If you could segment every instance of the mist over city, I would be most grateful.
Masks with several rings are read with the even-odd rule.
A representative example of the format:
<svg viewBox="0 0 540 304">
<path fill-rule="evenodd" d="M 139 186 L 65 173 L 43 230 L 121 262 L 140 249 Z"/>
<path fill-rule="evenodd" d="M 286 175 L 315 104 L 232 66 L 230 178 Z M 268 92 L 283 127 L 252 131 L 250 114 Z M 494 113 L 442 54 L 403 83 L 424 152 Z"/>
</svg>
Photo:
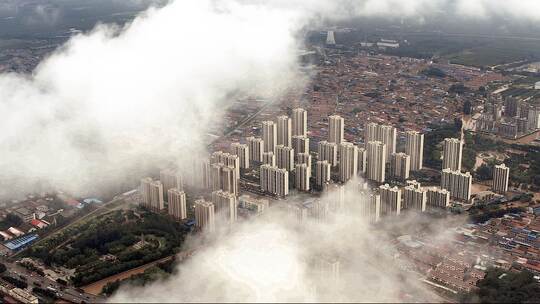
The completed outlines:
<svg viewBox="0 0 540 304">
<path fill-rule="evenodd" d="M 61 0 L 8 0 L 0 2 L 0 135 L 0 293 L 4 302 L 15 303 L 68 302 L 72 303 L 175 302 L 536 302 L 540 294 L 540 79 L 540 2 L 532 0 L 125 0 L 73 1 Z"/>
</svg>

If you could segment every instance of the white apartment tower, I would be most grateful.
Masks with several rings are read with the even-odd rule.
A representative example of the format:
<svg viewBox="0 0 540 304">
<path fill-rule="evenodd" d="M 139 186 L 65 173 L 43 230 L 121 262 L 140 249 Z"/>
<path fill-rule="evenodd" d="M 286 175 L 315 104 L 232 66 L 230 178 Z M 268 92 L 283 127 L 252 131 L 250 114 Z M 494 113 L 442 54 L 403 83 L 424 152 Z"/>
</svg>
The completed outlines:
<svg viewBox="0 0 540 304">
<path fill-rule="evenodd" d="M 371 122 L 372 123 L 367 123 L 364 128 L 364 141 L 367 145 L 368 142 L 375 141 L 380 141 L 378 135 L 378 133 L 379 125 L 375 123 Z"/>
<path fill-rule="evenodd" d="M 399 179 L 404 180 L 408 179 L 410 171 L 410 156 L 404 153 L 393 153 L 391 156 L 391 168 L 392 176 Z"/>
<path fill-rule="evenodd" d="M 292 116 L 292 135 L 295 136 L 307 136 L 307 111 L 301 108 L 295 108 L 297 109 L 293 109 Z M 295 151 L 299 152 L 295 148 Z"/>
<path fill-rule="evenodd" d="M 151 188 L 150 186 L 153 180 L 149 176 L 145 178 L 141 179 L 140 188 L 139 190 L 141 195 L 141 204 L 144 206 L 148 208 L 151 206 Z"/>
<path fill-rule="evenodd" d="M 360 214 L 363 218 L 368 220 L 370 223 L 374 223 L 380 221 L 381 203 L 380 194 L 372 194 L 368 195 L 364 193 L 360 198 Z"/>
<path fill-rule="evenodd" d="M 448 190 L 439 188 L 437 187 L 432 187 L 427 189 L 427 206 L 430 208 L 446 208 L 450 206 L 450 193 Z"/>
<path fill-rule="evenodd" d="M 311 159 L 312 159 L 310 154 L 308 153 L 298 153 L 297 156 L 297 164 L 306 164 L 310 169 L 311 171 Z"/>
<path fill-rule="evenodd" d="M 185 192 L 180 190 L 176 188 L 168 189 L 168 214 L 173 217 L 177 220 L 182 220 L 187 218 L 186 196 Z"/>
<path fill-rule="evenodd" d="M 249 158 L 251 161 L 262 162 L 263 152 L 264 154 L 264 142 L 261 138 L 249 137 L 247 139 L 249 154 Z"/>
<path fill-rule="evenodd" d="M 284 169 L 280 169 L 274 166 L 266 165 L 262 165 L 260 168 L 260 183 L 261 191 L 273 194 L 282 197 L 288 195 L 289 187 L 289 176 L 288 171 Z"/>
<path fill-rule="evenodd" d="M 247 169 L 249 168 L 250 162 L 250 155 L 249 146 L 246 144 L 236 143 L 232 143 L 231 146 L 232 154 L 238 156 L 239 160 L 239 164 L 240 168 Z"/>
<path fill-rule="evenodd" d="M 358 172 L 364 174 L 366 173 L 367 167 L 367 152 L 365 148 L 358 148 Z"/>
<path fill-rule="evenodd" d="M 221 175 L 221 190 L 228 192 L 234 195 L 238 195 L 238 179 L 236 174 L 236 169 L 230 166 L 225 166 L 222 168 Z"/>
<path fill-rule="evenodd" d="M 309 153 L 309 142 L 310 142 L 308 137 L 296 135 L 292 137 L 292 146 L 296 154 L 297 153 Z"/>
<path fill-rule="evenodd" d="M 464 201 L 469 201 L 471 196 L 472 182 L 472 177 L 469 172 L 463 173 L 459 171 L 453 171 L 448 168 L 442 171 L 441 182 L 441 188 L 448 190 L 450 193 L 451 197 Z"/>
<path fill-rule="evenodd" d="M 262 124 L 263 132 L 264 152 L 274 152 L 275 147 L 277 143 L 277 129 L 276 124 L 272 121 L 263 121 Z"/>
<path fill-rule="evenodd" d="M 326 160 L 333 167 L 337 166 L 338 162 L 337 163 L 338 145 L 335 143 L 330 143 L 326 141 L 322 141 L 318 143 L 318 160 Z"/>
<path fill-rule="evenodd" d="M 365 127 L 365 134 L 364 141 L 366 144 L 372 141 L 379 141 L 386 145 L 386 161 L 389 162 L 391 158 L 391 154 L 396 153 L 397 133 L 396 128 L 388 125 L 379 125 L 375 123 L 368 123 Z"/>
<path fill-rule="evenodd" d="M 379 188 L 381 199 L 382 215 L 399 215 L 401 210 L 401 190 L 397 187 L 391 187 L 387 184 L 379 186 Z"/>
<path fill-rule="evenodd" d="M 303 163 L 301 164 L 296 164 L 295 175 L 295 187 L 300 191 L 309 191 L 310 189 L 310 184 L 311 170 L 310 168 L 307 164 Z"/>
<path fill-rule="evenodd" d="M 442 169 L 449 169 L 453 171 L 460 171 L 461 169 L 462 156 L 463 144 L 461 140 L 454 138 L 445 138 L 443 146 L 443 165 Z"/>
<path fill-rule="evenodd" d="M 409 155 L 411 159 L 410 161 L 411 165 L 410 166 L 412 171 L 420 171 L 423 167 L 423 153 L 424 139 L 424 135 L 416 131 L 406 131 L 406 137 L 405 154 Z"/>
<path fill-rule="evenodd" d="M 284 197 L 288 195 L 289 191 L 289 172 L 286 170 L 277 168 L 275 171 L 276 181 L 276 185 L 275 194 L 280 197 Z"/>
<path fill-rule="evenodd" d="M 208 202 L 203 199 L 195 200 L 194 206 L 195 204 L 195 219 L 196 223 L 195 226 L 199 229 L 208 232 L 215 232 L 215 214 L 214 205 L 210 202 Z"/>
<path fill-rule="evenodd" d="M 386 145 L 379 141 L 374 141 L 372 142 L 368 142 L 366 147 L 367 153 L 367 166 L 366 175 L 367 179 L 381 183 L 385 182 L 385 175 L 386 153 Z"/>
<path fill-rule="evenodd" d="M 342 142 L 339 147 L 340 160 L 339 165 L 339 171 L 340 180 L 343 184 L 348 181 L 357 175 L 358 163 L 358 148 L 354 144 L 346 142 Z"/>
<path fill-rule="evenodd" d="M 262 164 L 267 164 L 271 166 L 275 166 L 276 164 L 276 158 L 273 152 L 265 152 L 263 153 Z"/>
<path fill-rule="evenodd" d="M 236 222 L 237 218 L 237 201 L 236 196 L 231 193 L 226 192 L 221 190 L 212 192 L 212 202 L 214 206 L 215 210 L 214 209 L 216 216 L 221 216 L 230 223 Z"/>
<path fill-rule="evenodd" d="M 222 189 L 222 171 L 224 167 L 224 164 L 220 163 L 215 163 L 211 165 L 210 170 L 210 183 L 211 187 L 210 187 L 213 191 Z"/>
<path fill-rule="evenodd" d="M 316 164 L 316 185 L 320 187 L 321 187 L 326 183 L 330 181 L 331 177 L 331 166 L 329 162 L 325 160 L 321 160 L 323 161 L 317 161 Z"/>
<path fill-rule="evenodd" d="M 159 181 L 152 181 L 150 184 L 150 194 L 151 198 L 150 205 L 151 209 L 155 211 L 160 211 L 164 209 L 164 201 L 163 184 Z"/>
<path fill-rule="evenodd" d="M 510 169 L 503 164 L 499 165 L 496 165 L 493 172 L 493 183 L 492 187 L 494 192 L 500 193 L 503 194 L 507 192 L 508 188 Z"/>
<path fill-rule="evenodd" d="M 162 182 L 163 186 L 163 190 L 165 194 L 167 197 L 167 202 L 168 200 L 168 190 L 174 188 L 176 188 L 180 190 L 183 190 L 183 183 L 182 176 L 174 170 L 170 169 L 165 169 L 160 171 L 160 181 Z"/>
<path fill-rule="evenodd" d="M 427 191 L 422 188 L 420 184 L 415 182 L 410 184 L 404 188 L 403 195 L 403 209 L 414 209 L 423 213 L 426 209 L 427 203 Z"/>
<path fill-rule="evenodd" d="M 284 169 L 290 172 L 294 170 L 294 151 L 291 147 L 282 145 L 277 145 L 276 148 L 276 163 L 278 168 L 283 169 Z"/>
<path fill-rule="evenodd" d="M 291 121 L 289 117 L 285 116 L 278 116 L 277 119 L 277 145 L 282 145 L 287 147 L 291 147 L 291 138 L 292 134 Z"/>
<path fill-rule="evenodd" d="M 341 116 L 337 115 L 331 115 L 333 116 L 329 116 L 329 127 L 328 142 L 333 143 L 339 144 L 343 142 L 344 140 L 344 120 Z"/>
</svg>

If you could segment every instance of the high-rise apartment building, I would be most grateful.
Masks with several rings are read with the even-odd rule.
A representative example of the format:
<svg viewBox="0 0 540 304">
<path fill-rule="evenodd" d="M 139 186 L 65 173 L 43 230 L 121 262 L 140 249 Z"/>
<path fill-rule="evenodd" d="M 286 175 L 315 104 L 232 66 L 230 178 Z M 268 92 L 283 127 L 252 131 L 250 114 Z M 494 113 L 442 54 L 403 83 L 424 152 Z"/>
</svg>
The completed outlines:
<svg viewBox="0 0 540 304">
<path fill-rule="evenodd" d="M 505 108 L 504 112 L 506 117 L 510 117 L 512 118 L 520 115 L 519 110 L 519 109 L 521 105 L 521 101 L 516 98 L 512 97 L 507 97 L 505 100 Z"/>
<path fill-rule="evenodd" d="M 453 198 L 461 200 L 466 201 L 470 200 L 471 195 L 472 183 L 472 177 L 469 172 L 463 173 L 459 171 L 453 171 L 449 169 L 442 170 L 441 183 L 441 188 L 448 190 Z"/>
<path fill-rule="evenodd" d="M 292 116 L 292 134 L 295 136 L 307 136 L 307 111 L 301 108 L 295 108 L 297 109 L 293 109 Z M 295 151 L 299 152 L 295 148 Z"/>
<path fill-rule="evenodd" d="M 432 187 L 427 189 L 427 205 L 430 209 L 433 208 L 446 208 L 450 206 L 450 193 L 448 190 L 439 188 L 437 187 Z"/>
<path fill-rule="evenodd" d="M 282 145 L 287 147 L 291 147 L 291 138 L 292 134 L 291 121 L 289 117 L 285 116 L 278 116 L 277 119 L 277 145 Z"/>
<path fill-rule="evenodd" d="M 310 189 L 310 183 L 311 171 L 310 167 L 306 165 L 308 164 L 303 163 L 301 164 L 296 164 L 295 175 L 295 187 L 300 191 L 309 191 Z"/>
<path fill-rule="evenodd" d="M 232 143 L 231 146 L 232 154 L 237 156 L 239 159 L 239 164 L 240 168 L 244 169 L 248 169 L 250 165 L 250 155 L 249 146 L 246 144 L 236 143 Z"/>
<path fill-rule="evenodd" d="M 424 212 L 426 210 L 427 202 L 427 191 L 421 187 L 420 183 L 414 182 L 415 183 L 410 183 L 404 188 L 403 195 L 403 209 L 414 209 L 418 211 Z"/>
<path fill-rule="evenodd" d="M 238 195 L 238 179 L 236 174 L 236 169 L 230 166 L 225 166 L 222 168 L 221 175 L 221 187 L 220 189 L 226 192 L 228 192 L 234 195 Z"/>
<path fill-rule="evenodd" d="M 144 206 L 148 208 L 151 206 L 151 190 L 150 186 L 153 180 L 149 177 L 147 177 L 142 179 L 141 180 L 140 186 L 139 190 L 141 195 L 141 204 Z"/>
<path fill-rule="evenodd" d="M 505 164 L 500 164 L 502 165 L 496 165 L 493 172 L 493 183 L 492 187 L 494 192 L 500 193 L 503 194 L 507 192 L 508 191 L 508 187 L 510 170 Z"/>
<path fill-rule="evenodd" d="M 280 197 L 284 197 L 288 195 L 289 191 L 289 173 L 287 170 L 278 168 L 275 170 L 276 184 L 275 194 Z"/>
<path fill-rule="evenodd" d="M 408 179 L 410 171 L 410 156 L 404 153 L 393 153 L 391 156 L 391 170 L 392 176 L 399 179 L 404 180 Z"/>
<path fill-rule="evenodd" d="M 358 163 L 358 148 L 354 144 L 347 142 L 342 142 L 339 146 L 340 161 L 339 164 L 339 172 L 340 182 L 344 183 L 355 177 L 357 175 Z"/>
<path fill-rule="evenodd" d="M 381 141 L 378 134 L 379 127 L 380 126 L 376 123 L 370 122 L 372 123 L 367 123 L 364 127 L 364 141 L 367 145 L 368 142 L 377 141 Z"/>
<path fill-rule="evenodd" d="M 412 171 L 420 171 L 423 167 L 423 155 L 424 139 L 424 135 L 416 131 L 408 131 L 406 133 L 405 154 L 410 155 L 410 166 Z"/>
<path fill-rule="evenodd" d="M 288 171 L 284 169 L 280 169 L 274 166 L 266 165 L 262 165 L 260 168 L 260 183 L 261 191 L 266 192 L 282 197 L 288 195 L 289 187 L 289 175 Z"/>
<path fill-rule="evenodd" d="M 211 187 L 210 187 L 213 191 L 222 189 L 222 173 L 224 166 L 224 164 L 220 163 L 215 163 L 211 165 L 210 170 L 210 181 Z"/>
<path fill-rule="evenodd" d="M 199 170 L 194 170 L 196 173 L 200 175 L 200 178 L 201 186 L 206 189 L 211 189 L 213 184 L 212 175 L 212 167 L 209 160 L 206 160 L 199 163 Z M 191 185 L 197 187 L 198 179 L 194 179 Z"/>
<path fill-rule="evenodd" d="M 186 193 L 176 188 L 172 188 L 168 190 L 168 214 L 173 217 L 177 220 L 182 220 L 187 218 Z"/>
<path fill-rule="evenodd" d="M 379 194 L 372 194 L 368 195 L 366 194 L 361 197 L 360 215 L 371 223 L 375 223 L 380 220 L 381 210 L 381 198 Z"/>
<path fill-rule="evenodd" d="M 284 169 L 290 172 L 294 170 L 294 150 L 290 147 L 289 146 L 277 145 L 275 149 L 276 149 L 276 163 L 278 168 L 283 169 Z"/>
<path fill-rule="evenodd" d="M 374 141 L 372 142 L 368 142 L 366 146 L 367 154 L 367 168 L 366 175 L 367 179 L 381 183 L 385 182 L 385 175 L 386 153 L 386 145 L 379 141 Z"/>
<path fill-rule="evenodd" d="M 210 232 L 215 232 L 215 214 L 214 205 L 210 202 L 208 202 L 203 199 L 195 200 L 194 206 L 195 204 L 195 226 L 199 229 L 203 231 Z"/>
<path fill-rule="evenodd" d="M 310 149 L 309 148 L 309 138 L 305 136 L 293 136 L 292 139 L 292 146 L 296 154 L 297 153 L 309 153 Z"/>
<path fill-rule="evenodd" d="M 367 152 L 365 148 L 358 148 L 358 172 L 362 174 L 365 174 L 367 169 Z"/>
<path fill-rule="evenodd" d="M 160 211 L 164 209 L 164 201 L 163 184 L 159 181 L 152 181 L 150 184 L 150 194 L 151 198 L 150 205 L 151 209 L 155 211 Z"/>
<path fill-rule="evenodd" d="M 462 156 L 463 144 L 461 140 L 456 138 L 445 138 L 443 146 L 443 165 L 442 169 L 449 169 L 453 171 L 460 171 L 461 169 Z"/>
<path fill-rule="evenodd" d="M 237 200 L 235 195 L 231 193 L 220 190 L 212 192 L 212 202 L 214 206 L 214 211 L 216 215 L 224 219 L 230 223 L 236 222 L 237 218 Z"/>
<path fill-rule="evenodd" d="M 318 143 L 318 160 L 324 160 L 328 161 L 331 166 L 333 167 L 337 166 L 338 162 L 337 159 L 338 149 L 338 145 L 335 143 L 330 143 L 326 141 L 322 141 Z"/>
<path fill-rule="evenodd" d="M 329 162 L 325 160 L 321 160 L 323 161 L 317 161 L 316 164 L 316 184 L 318 187 L 322 187 L 325 183 L 329 182 L 331 178 L 331 166 Z"/>
<path fill-rule="evenodd" d="M 180 190 L 183 190 L 183 181 L 182 177 L 179 173 L 174 170 L 170 169 L 165 169 L 160 171 L 160 181 L 162 182 L 163 186 L 163 190 L 165 194 L 167 200 L 168 202 L 168 190 L 174 188 L 176 188 Z"/>
<path fill-rule="evenodd" d="M 387 184 L 379 186 L 381 200 L 382 214 L 385 215 L 399 215 L 401 210 L 401 190 L 397 187 L 391 187 Z"/>
<path fill-rule="evenodd" d="M 275 166 L 276 164 L 276 158 L 273 152 L 265 152 L 263 153 L 262 164 L 267 164 L 271 166 Z"/>
<path fill-rule="evenodd" d="M 365 134 L 364 141 L 366 144 L 372 141 L 379 141 L 386 145 L 386 161 L 389 162 L 391 158 L 391 154 L 396 153 L 397 135 L 396 128 L 388 125 L 379 125 L 375 123 L 368 123 L 365 127 Z"/>
<path fill-rule="evenodd" d="M 343 142 L 344 140 L 344 120 L 341 116 L 337 115 L 331 115 L 333 116 L 329 116 L 329 131 L 328 142 L 333 143 L 339 144 Z"/>
<path fill-rule="evenodd" d="M 262 162 L 264 150 L 264 143 L 263 139 L 259 138 L 252 137 L 248 137 L 247 140 L 250 159 L 252 161 L 258 162 Z"/>
<path fill-rule="evenodd" d="M 234 168 L 235 171 L 235 175 L 237 179 L 240 179 L 240 160 L 238 156 L 233 154 L 225 153 L 224 154 L 224 163 L 226 166 Z"/>
<path fill-rule="evenodd" d="M 272 121 L 264 121 L 263 120 L 262 125 L 264 148 L 264 152 L 274 152 L 275 147 L 277 144 L 277 128 L 276 124 Z"/>
<path fill-rule="evenodd" d="M 392 154 L 396 152 L 397 134 L 396 128 L 387 125 L 383 125 L 379 127 L 379 135 L 380 139 L 386 147 L 386 158 L 387 162 L 389 162 L 391 154 Z"/>
<path fill-rule="evenodd" d="M 306 164 L 311 171 L 311 159 L 312 159 L 310 154 L 308 153 L 298 153 L 297 156 L 297 164 Z"/>
</svg>

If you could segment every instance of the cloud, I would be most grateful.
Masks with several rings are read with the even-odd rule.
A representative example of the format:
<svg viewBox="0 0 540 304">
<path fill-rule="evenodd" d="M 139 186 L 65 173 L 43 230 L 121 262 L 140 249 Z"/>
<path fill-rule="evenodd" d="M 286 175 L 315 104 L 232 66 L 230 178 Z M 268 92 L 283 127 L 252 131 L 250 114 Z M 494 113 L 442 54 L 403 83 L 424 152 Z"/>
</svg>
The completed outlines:
<svg viewBox="0 0 540 304">
<path fill-rule="evenodd" d="M 0 196 L 31 190 L 37 181 L 76 193 L 88 193 L 108 184 L 125 178 L 135 169 L 152 165 L 157 161 L 168 159 L 180 159 L 182 154 L 191 151 L 202 153 L 206 128 L 213 123 L 216 115 L 228 101 L 225 96 L 232 91 L 248 92 L 269 96 L 276 94 L 295 77 L 296 49 L 294 15 L 254 6 L 242 6 L 233 1 L 223 1 L 216 5 L 213 1 L 176 1 L 161 9 L 151 9 L 123 28 L 103 25 L 88 34 L 76 36 L 57 52 L 42 62 L 32 75 L 0 74 L 0 113 L 6 113 L 0 123 L 0 183 L 11 187 L 2 187 Z"/>
<path fill-rule="evenodd" d="M 224 223 L 219 223 L 217 235 L 202 246 L 197 241 L 193 247 L 189 241 L 185 246 L 186 250 L 198 248 L 194 256 L 177 267 L 177 272 L 169 279 L 141 287 L 124 286 L 111 298 L 109 302 L 402 302 L 405 294 L 411 295 L 415 300 L 433 302 L 439 298 L 424 287 L 417 276 L 400 270 L 399 261 L 395 259 L 396 252 L 386 228 L 371 226 L 361 213 L 362 205 L 367 203 L 369 192 L 358 192 L 355 181 L 346 185 L 343 209 L 328 213 L 325 217 L 313 218 L 300 222 L 283 206 L 303 202 L 303 196 L 296 196 L 274 206 L 261 217 L 237 223 L 231 233 Z M 412 213 L 402 219 L 388 219 L 395 224 L 393 230 L 405 229 L 419 218 Z M 335 205 L 338 194 L 335 190 L 327 193 L 320 201 L 321 205 Z"/>
<path fill-rule="evenodd" d="M 0 111 L 6 113 L 0 123 L 0 182 L 11 186 L 0 190 L 0 197 L 36 190 L 39 182 L 43 188 L 54 187 L 80 194 L 94 192 L 167 159 L 181 160 L 184 151 L 195 151 L 188 154 L 202 154 L 204 150 L 202 139 L 208 126 L 219 122 L 219 116 L 230 92 L 253 93 L 257 95 L 278 96 L 288 84 L 296 84 L 300 81 L 297 74 L 295 52 L 301 42 L 297 38 L 298 31 L 308 24 L 321 18 L 343 18 L 353 16 L 420 16 L 442 10 L 471 17 L 501 14 L 534 19 L 539 17 L 538 1 L 518 0 L 503 1 L 465 0 L 312 0 L 253 0 L 186 0 L 174 1 L 160 9 L 149 9 L 123 28 L 112 25 L 100 25 L 90 33 L 74 37 L 63 47 L 41 63 L 32 75 L 0 74 Z M 58 15 L 38 6 L 38 10 L 45 20 L 54 21 Z"/>
</svg>

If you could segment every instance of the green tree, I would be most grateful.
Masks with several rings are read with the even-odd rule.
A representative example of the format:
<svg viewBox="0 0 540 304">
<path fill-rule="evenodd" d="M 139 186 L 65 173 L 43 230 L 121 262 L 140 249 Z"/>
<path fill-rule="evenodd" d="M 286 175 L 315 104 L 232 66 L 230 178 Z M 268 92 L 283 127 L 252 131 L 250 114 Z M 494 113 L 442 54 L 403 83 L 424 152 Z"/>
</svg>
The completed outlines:
<svg viewBox="0 0 540 304">
<path fill-rule="evenodd" d="M 476 178 L 480 180 L 488 180 L 492 179 L 493 173 L 493 167 L 485 164 L 482 164 L 481 166 L 477 168 L 476 173 Z"/>
</svg>

